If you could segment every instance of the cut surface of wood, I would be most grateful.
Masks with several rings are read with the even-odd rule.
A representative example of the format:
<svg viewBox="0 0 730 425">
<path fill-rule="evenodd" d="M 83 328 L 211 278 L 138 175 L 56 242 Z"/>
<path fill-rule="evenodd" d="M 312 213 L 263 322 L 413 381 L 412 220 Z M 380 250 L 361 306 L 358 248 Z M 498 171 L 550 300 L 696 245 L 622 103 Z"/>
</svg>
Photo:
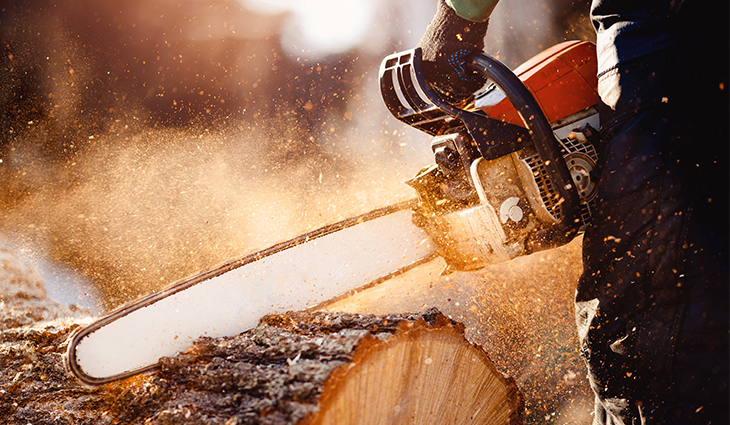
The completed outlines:
<svg viewBox="0 0 730 425">
<path fill-rule="evenodd" d="M 337 369 L 325 384 L 318 412 L 314 414 L 311 424 L 495 424 L 521 424 L 522 399 L 513 381 L 502 376 L 495 368 L 485 351 L 465 341 L 462 326 L 455 326 L 443 315 L 437 314 L 431 323 L 421 320 L 401 323 L 394 334 L 383 340 L 369 335 L 359 343 L 351 362 Z"/>
</svg>

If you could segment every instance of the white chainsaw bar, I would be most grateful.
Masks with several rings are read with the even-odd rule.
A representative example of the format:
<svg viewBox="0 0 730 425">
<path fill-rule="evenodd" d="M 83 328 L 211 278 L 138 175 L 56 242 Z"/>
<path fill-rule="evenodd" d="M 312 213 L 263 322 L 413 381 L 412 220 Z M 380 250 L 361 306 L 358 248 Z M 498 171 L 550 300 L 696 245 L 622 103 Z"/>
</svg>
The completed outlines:
<svg viewBox="0 0 730 425">
<path fill-rule="evenodd" d="M 69 343 L 66 359 L 69 369 L 82 382 L 89 385 L 98 385 L 131 376 L 155 368 L 160 358 L 173 355 L 190 347 L 195 340 L 203 336 L 212 337 L 231 336 L 256 326 L 259 319 L 267 313 L 306 309 L 409 269 L 436 256 L 435 245 L 423 230 L 411 223 L 413 200 L 381 209 L 327 226 L 247 256 L 231 260 L 215 268 L 176 282 L 161 292 L 152 294 L 114 311 L 75 333 Z"/>
</svg>

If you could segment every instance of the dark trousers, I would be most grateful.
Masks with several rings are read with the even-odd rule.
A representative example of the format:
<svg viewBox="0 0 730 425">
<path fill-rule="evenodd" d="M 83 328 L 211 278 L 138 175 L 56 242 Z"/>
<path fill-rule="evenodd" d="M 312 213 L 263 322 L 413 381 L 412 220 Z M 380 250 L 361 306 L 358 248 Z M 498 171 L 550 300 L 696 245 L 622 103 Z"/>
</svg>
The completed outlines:
<svg viewBox="0 0 730 425">
<path fill-rule="evenodd" d="M 706 424 L 726 424 L 730 415 L 728 388 L 728 232 L 729 210 L 727 38 L 727 4 L 695 1 L 686 1 L 671 29 L 674 45 L 628 62 L 603 75 L 599 83 L 605 103 L 601 112 L 602 138 L 599 188 L 596 213 L 584 239 L 584 273 L 579 283 L 576 298 L 576 314 L 582 350 L 597 399 L 595 423 Z M 725 26 L 716 26 L 724 18 Z"/>
</svg>

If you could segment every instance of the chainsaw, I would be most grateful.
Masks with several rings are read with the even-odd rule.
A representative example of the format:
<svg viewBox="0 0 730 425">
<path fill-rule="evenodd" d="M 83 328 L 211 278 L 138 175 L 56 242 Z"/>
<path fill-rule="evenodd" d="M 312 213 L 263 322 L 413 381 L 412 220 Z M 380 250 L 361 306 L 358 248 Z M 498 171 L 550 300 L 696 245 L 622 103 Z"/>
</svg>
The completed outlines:
<svg viewBox="0 0 730 425">
<path fill-rule="evenodd" d="M 325 303 L 386 280 L 440 256 L 448 263 L 445 271 L 470 271 L 570 242 L 589 222 L 597 189 L 596 164 L 598 160 L 595 129 L 599 128 L 595 46 L 588 42 L 574 41 L 562 43 L 542 52 L 513 71 L 488 54 L 480 53 L 468 57 L 468 67 L 488 78 L 488 84 L 463 105 L 455 106 L 445 101 L 425 81 L 421 73 L 421 53 L 419 48 L 387 56 L 380 65 L 380 89 L 385 105 L 398 120 L 432 135 L 433 164 L 420 170 L 407 184 L 414 188 L 418 198 L 379 209 L 316 230 L 180 280 L 157 292 L 120 307 L 72 334 L 65 357 L 68 368 L 83 384 L 98 385 L 155 369 L 160 359 L 188 349 L 197 338 L 231 336 L 252 328 L 266 313 L 317 308 Z"/>
</svg>

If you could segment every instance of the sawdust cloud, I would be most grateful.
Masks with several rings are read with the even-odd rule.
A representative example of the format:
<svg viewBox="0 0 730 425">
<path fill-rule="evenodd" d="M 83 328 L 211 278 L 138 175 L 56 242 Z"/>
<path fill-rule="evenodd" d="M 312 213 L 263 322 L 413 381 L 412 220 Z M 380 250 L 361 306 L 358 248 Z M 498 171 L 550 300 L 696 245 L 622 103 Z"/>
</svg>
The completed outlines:
<svg viewBox="0 0 730 425">
<path fill-rule="evenodd" d="M 29 243 L 46 250 L 51 257 L 70 265 L 99 284 L 107 304 L 118 305 L 192 273 L 326 224 L 412 195 L 402 183 L 406 175 L 390 175 L 380 170 L 355 167 L 331 154 L 316 152 L 310 156 L 300 151 L 295 160 L 280 159 L 274 147 L 281 147 L 287 135 L 273 136 L 266 131 L 245 127 L 215 132 L 194 132 L 168 129 L 144 131 L 126 140 L 118 140 L 112 135 L 100 136 L 95 146 L 73 160 L 53 169 L 26 167 L 10 179 L 15 188 L 31 180 L 35 189 L 4 214 L 3 227 Z M 272 143 L 258 144 L 249 140 L 268 140 Z"/>
<path fill-rule="evenodd" d="M 105 307 L 111 308 L 200 270 L 353 214 L 414 195 L 402 182 L 429 160 L 427 136 L 414 136 L 388 116 L 377 94 L 377 66 L 381 57 L 360 49 L 329 58 L 302 60 L 284 55 L 276 33 L 285 15 L 260 16 L 229 0 L 205 1 L 181 8 L 179 3 L 160 0 L 125 2 L 75 0 L 58 5 L 52 0 L 34 0 L 0 10 L 0 34 L 3 38 L 1 107 L 0 174 L 3 236 L 74 268 L 100 286 Z"/>
</svg>

